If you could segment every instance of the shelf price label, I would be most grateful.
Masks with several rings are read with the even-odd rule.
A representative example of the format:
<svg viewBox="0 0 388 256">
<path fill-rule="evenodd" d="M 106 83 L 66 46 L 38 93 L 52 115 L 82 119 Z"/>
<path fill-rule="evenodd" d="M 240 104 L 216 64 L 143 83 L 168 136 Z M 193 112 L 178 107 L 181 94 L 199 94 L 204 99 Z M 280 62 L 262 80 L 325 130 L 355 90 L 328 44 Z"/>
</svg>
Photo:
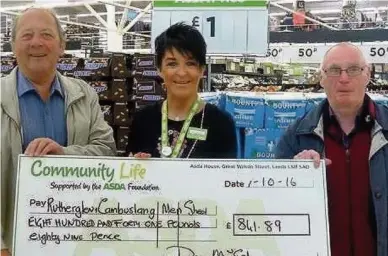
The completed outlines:
<svg viewBox="0 0 388 256">
<path fill-rule="evenodd" d="M 313 48 L 299 48 L 298 53 L 299 57 L 305 57 L 310 58 L 314 55 L 313 54 L 317 52 L 317 48 L 315 47 Z"/>
<path fill-rule="evenodd" d="M 282 62 L 283 54 L 283 48 L 281 47 L 274 46 L 268 48 L 267 51 L 266 55 L 262 58 L 260 58 L 260 61 L 265 62 Z"/>
<path fill-rule="evenodd" d="M 365 57 L 367 58 L 370 63 L 382 63 L 380 64 L 386 63 L 384 64 L 388 63 L 388 43 L 379 43 L 381 44 L 369 45 L 363 45 L 361 48 L 363 52 Z"/>
<path fill-rule="evenodd" d="M 266 58 L 267 57 L 277 58 L 282 52 L 282 49 L 280 48 L 269 48 L 267 52 Z"/>
<path fill-rule="evenodd" d="M 317 45 L 317 46 L 305 44 L 306 45 L 294 45 L 288 46 L 283 48 L 283 62 L 300 63 L 320 63 L 323 59 L 325 53 L 329 48 L 329 46 L 323 45 Z"/>
<path fill-rule="evenodd" d="M 370 56 L 373 57 L 378 56 L 382 57 L 385 56 L 388 51 L 388 46 L 387 48 L 381 47 L 380 48 L 376 47 L 371 47 L 370 50 Z"/>
<path fill-rule="evenodd" d="M 267 54 L 268 42 L 268 12 L 267 1 L 257 0 L 215 0 L 211 1 L 197 0 L 186 1 L 160 0 L 153 0 L 154 7 L 152 17 L 152 37 L 151 39 L 152 51 L 154 47 L 153 43 L 156 37 L 171 25 L 179 22 L 183 22 L 197 28 L 203 35 L 207 44 L 207 52 L 210 54 L 252 54 L 264 56 Z"/>
<path fill-rule="evenodd" d="M 313 63 L 320 64 L 323 60 L 325 54 L 329 49 L 335 45 L 334 43 L 326 45 L 320 44 L 308 44 L 286 45 L 281 45 L 271 44 L 267 50 L 266 61 L 272 61 L 290 63 Z M 388 63 L 388 42 L 382 42 L 380 43 L 373 43 L 355 44 L 362 52 L 367 59 L 369 63 L 374 64 L 384 64 Z"/>
</svg>

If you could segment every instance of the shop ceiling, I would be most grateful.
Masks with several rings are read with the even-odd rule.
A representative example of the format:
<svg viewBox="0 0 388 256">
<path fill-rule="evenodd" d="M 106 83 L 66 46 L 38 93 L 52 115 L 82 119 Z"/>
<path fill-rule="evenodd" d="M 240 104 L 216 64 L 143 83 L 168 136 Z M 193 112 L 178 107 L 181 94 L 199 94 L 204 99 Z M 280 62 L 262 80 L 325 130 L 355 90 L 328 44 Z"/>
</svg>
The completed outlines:
<svg viewBox="0 0 388 256">
<path fill-rule="evenodd" d="M 89 4 L 101 17 L 105 19 L 107 10 L 106 5 L 107 3 L 115 5 L 117 18 L 120 19 L 127 5 L 131 9 L 127 9 L 134 14 L 143 10 L 152 1 L 143 1 L 135 0 L 123 1 L 103 0 L 99 1 L 95 0 L 91 1 L 91 0 L 82 1 L 78 0 L 56 0 L 52 1 L 44 0 L 17 1 L 3 0 L 0 5 L 2 11 L 10 11 L 19 12 L 25 7 L 33 4 L 36 2 L 47 2 L 46 6 L 53 7 L 59 16 L 63 19 L 67 19 L 70 17 L 76 17 L 78 22 L 85 23 L 99 23 L 98 19 L 95 16 L 84 4 Z M 343 0 L 306 0 L 305 6 L 314 16 L 318 16 L 324 20 L 334 20 L 340 16 Z M 357 9 L 365 13 L 372 14 L 378 12 L 386 17 L 388 10 L 388 0 L 357 0 Z M 271 17 L 277 17 L 282 18 L 285 14 L 285 10 L 271 5 L 270 10 Z M 273 0 L 271 1 L 289 9 L 293 9 L 293 0 Z M 146 22 L 151 22 L 151 17 L 150 12 L 146 12 L 140 20 Z"/>
<path fill-rule="evenodd" d="M 118 19 L 120 19 L 126 8 L 123 7 L 129 7 L 128 11 L 132 12 L 137 13 L 141 12 L 151 1 L 138 1 L 134 0 L 130 1 L 114 1 L 110 0 L 92 1 L 88 0 L 84 1 L 74 0 L 57 0 L 55 1 L 45 1 L 49 3 L 42 4 L 43 6 L 52 7 L 61 19 L 71 19 L 76 18 L 77 22 L 84 23 L 99 23 L 98 19 L 95 16 L 85 4 L 90 5 L 94 10 L 97 13 L 104 19 L 106 19 L 107 10 L 106 5 L 107 4 L 115 7 L 116 15 Z M 7 13 L 8 11 L 15 12 L 19 12 L 29 6 L 33 5 L 36 1 L 1 1 L 0 5 L 2 13 Z M 141 20 L 143 21 L 150 22 L 151 20 L 150 12 L 147 12 Z"/>
<path fill-rule="evenodd" d="M 328 20 L 338 18 L 340 17 L 341 11 L 343 4 L 343 0 L 306 0 L 305 3 L 306 10 L 310 11 L 314 16 L 318 16 L 324 19 Z M 357 0 L 357 4 L 356 9 L 366 14 L 373 14 L 378 13 L 386 17 L 388 9 L 388 0 Z M 271 6 L 270 11 L 272 17 L 284 17 L 285 11 L 277 7 Z M 274 0 L 270 2 L 278 3 L 287 8 L 293 9 L 293 0 Z"/>
</svg>

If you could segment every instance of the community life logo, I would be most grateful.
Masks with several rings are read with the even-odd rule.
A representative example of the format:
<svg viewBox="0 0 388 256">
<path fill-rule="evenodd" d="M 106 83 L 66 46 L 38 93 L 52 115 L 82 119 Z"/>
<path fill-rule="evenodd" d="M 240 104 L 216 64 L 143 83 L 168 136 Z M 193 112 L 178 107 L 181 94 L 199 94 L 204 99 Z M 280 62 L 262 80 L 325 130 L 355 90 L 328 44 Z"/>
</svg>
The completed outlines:
<svg viewBox="0 0 388 256">
<path fill-rule="evenodd" d="M 72 180 L 77 179 L 89 180 L 94 181 L 101 180 L 104 182 L 101 190 L 125 190 L 125 185 L 122 181 L 128 180 L 132 182 L 142 180 L 144 180 L 147 172 L 146 168 L 142 164 L 136 163 L 121 162 L 119 165 L 119 169 L 117 170 L 105 162 L 106 163 L 100 162 L 93 166 L 89 165 L 82 166 L 76 165 L 72 162 L 68 161 L 56 164 L 48 163 L 43 159 L 37 159 L 32 163 L 30 171 L 32 176 L 42 178 L 60 178 L 58 179 L 68 178 Z"/>
</svg>

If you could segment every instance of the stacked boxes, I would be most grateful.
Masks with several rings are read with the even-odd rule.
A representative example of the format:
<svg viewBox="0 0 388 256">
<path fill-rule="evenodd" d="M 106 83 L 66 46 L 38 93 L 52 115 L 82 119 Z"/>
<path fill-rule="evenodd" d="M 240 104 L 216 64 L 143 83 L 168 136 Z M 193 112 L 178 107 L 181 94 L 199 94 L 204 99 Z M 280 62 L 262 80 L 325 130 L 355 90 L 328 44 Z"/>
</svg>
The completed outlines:
<svg viewBox="0 0 388 256">
<path fill-rule="evenodd" d="M 235 122 L 236 127 L 240 128 L 253 127 L 259 128 L 263 128 L 264 122 L 264 96 L 259 94 L 251 93 L 227 93 L 225 96 L 225 110 L 231 114 Z"/>
<path fill-rule="evenodd" d="M 162 79 L 160 78 L 157 70 L 155 56 L 153 55 L 135 55 L 133 59 L 133 67 L 132 76 L 134 77 L 133 82 L 133 94 L 132 99 L 135 103 L 135 108 L 140 109 L 145 106 L 154 104 L 161 101 L 165 100 L 165 93 L 162 86 Z"/>
<path fill-rule="evenodd" d="M 66 76 L 74 76 L 74 71 L 76 68 L 79 61 L 79 58 L 60 58 L 58 61 L 57 66 L 57 70 L 61 73 Z"/>
<path fill-rule="evenodd" d="M 120 150 L 119 154 L 125 156 L 124 154 L 128 144 L 129 130 L 129 128 L 127 127 L 118 127 L 116 131 L 116 147 Z"/>
<path fill-rule="evenodd" d="M 220 105 L 225 107 L 225 110 L 230 113 L 234 120 L 236 125 L 237 143 L 238 148 L 237 151 L 238 158 L 244 158 L 244 151 L 243 153 L 244 146 L 244 128 L 249 127 L 257 127 L 262 128 L 264 119 L 264 99 L 263 94 L 250 93 L 246 92 L 229 92 L 225 94 L 221 94 Z"/>
<path fill-rule="evenodd" d="M 253 93 L 237 92 L 218 92 L 216 93 L 201 93 L 200 95 L 205 101 L 218 106 L 219 108 L 228 112 L 233 116 L 237 127 L 237 133 L 238 157 L 249 159 L 269 159 L 274 158 L 276 145 L 287 127 L 297 119 L 303 116 L 327 98 L 325 93 L 295 93 L 285 92 L 257 94 Z M 367 93 L 377 104 L 388 106 L 388 98 L 386 95 Z"/>
<path fill-rule="evenodd" d="M 81 66 L 76 67 L 72 74 L 71 73 L 67 74 L 68 76 L 73 75 L 75 77 L 81 78 L 85 78 L 86 80 L 100 78 L 106 78 L 110 77 L 110 58 L 96 57 L 92 58 L 89 58 L 85 59 L 84 65 L 79 65 Z"/>
<path fill-rule="evenodd" d="M 127 102 L 115 102 L 114 105 L 113 118 L 114 116 L 113 124 L 116 126 L 122 126 L 127 127 L 129 124 L 129 110 Z"/>
<path fill-rule="evenodd" d="M 99 99 L 102 101 L 108 101 L 112 100 L 111 88 L 110 87 L 107 81 L 93 81 L 89 82 L 89 84 L 97 93 L 99 95 Z"/>
<path fill-rule="evenodd" d="M 249 128 L 245 128 L 245 141 L 244 154 L 244 158 L 251 159 L 270 159 L 275 157 L 274 152 L 275 154 L 275 148 L 283 132 L 283 129 L 273 129 L 269 128 L 263 129 Z"/>
<path fill-rule="evenodd" d="M 244 128 L 249 127 L 255 127 L 262 128 L 264 124 L 264 99 L 263 94 L 249 93 L 234 93 L 230 92 L 225 94 L 225 110 L 231 114 L 235 122 L 237 130 L 237 142 L 238 148 L 237 152 L 238 158 L 244 158 L 244 152 L 243 152 L 245 140 L 244 139 Z"/>
<path fill-rule="evenodd" d="M 110 78 L 110 58 L 105 57 L 91 58 L 84 59 L 75 57 L 76 58 L 60 58 L 57 64 L 57 70 L 66 76 L 75 77 L 83 79 L 87 81 L 94 80 L 98 78 Z"/>
<path fill-rule="evenodd" d="M 111 97 L 113 108 L 113 122 L 112 126 L 114 130 L 116 145 L 119 155 L 124 156 L 126 155 L 126 150 L 128 142 L 128 137 L 130 121 L 130 110 L 132 105 L 129 103 L 131 91 L 130 83 L 128 78 L 130 74 L 129 70 L 127 66 L 127 56 L 123 54 L 117 53 L 113 53 L 111 59 L 110 71 L 111 73 Z"/>
<path fill-rule="evenodd" d="M 140 109 L 144 107 L 145 106 L 151 105 L 164 100 L 165 98 L 165 94 L 163 91 L 161 83 L 156 80 L 145 79 L 139 78 L 134 78 L 134 92 L 133 99 L 135 102 L 136 109 Z"/>
<path fill-rule="evenodd" d="M 2 57 L 1 60 L 1 77 L 8 75 L 13 70 L 16 65 L 16 59 L 12 57 Z"/>
<path fill-rule="evenodd" d="M 225 97 L 223 97 L 223 95 L 216 92 L 207 92 L 203 93 L 199 93 L 199 95 L 203 101 L 204 100 L 207 103 L 217 106 L 220 109 L 224 109 L 225 107 L 225 100 L 224 102 Z"/>
<path fill-rule="evenodd" d="M 80 58 L 64 58 L 60 59 L 57 65 L 58 71 L 67 76 L 80 78 L 87 82 L 97 93 L 99 97 L 99 102 L 106 122 L 113 128 L 118 151 L 119 155 L 124 155 L 128 141 L 128 134 L 130 122 L 130 107 L 128 102 L 130 98 L 129 96 L 131 92 L 128 79 L 130 73 L 127 67 L 127 55 L 114 53 L 108 57 L 104 56 L 96 56 L 84 59 Z"/>
<path fill-rule="evenodd" d="M 204 93 L 199 93 L 199 95 L 203 101 L 204 101 L 209 104 L 211 104 L 218 107 L 219 109 L 224 110 L 225 110 L 226 100 L 226 98 L 224 94 L 215 92 L 206 92 Z M 241 143 L 242 145 L 242 136 L 241 132 L 239 128 L 236 129 L 237 139 L 237 158 L 242 158 Z"/>
<path fill-rule="evenodd" d="M 298 118 L 304 115 L 306 111 L 307 100 L 302 93 L 269 93 L 265 95 L 265 104 L 264 125 L 263 129 L 245 129 L 245 137 L 244 158 L 249 158 L 270 159 L 275 157 L 274 151 L 281 136 L 286 128 Z"/>
<path fill-rule="evenodd" d="M 123 54 L 119 53 L 113 53 L 111 59 L 110 71 L 113 78 L 127 78 L 129 75 L 129 71 L 127 66 L 127 62 L 126 60 L 127 56 Z"/>
<path fill-rule="evenodd" d="M 306 105 L 307 101 L 302 93 L 297 94 L 289 93 L 275 93 L 273 94 L 267 94 L 265 98 L 265 128 L 269 128 L 282 129 L 286 128 L 299 117 L 303 116 L 306 111 Z"/>
<path fill-rule="evenodd" d="M 129 99 L 128 92 L 127 80 L 124 78 L 112 78 L 111 83 L 111 98 L 113 102 L 128 102 Z"/>
<path fill-rule="evenodd" d="M 104 119 L 108 122 L 109 126 L 113 124 L 112 90 L 111 85 L 110 58 L 106 57 L 93 57 L 84 59 L 82 58 L 72 57 L 74 58 L 60 58 L 57 65 L 57 70 L 65 76 L 74 77 L 82 79 L 90 85 L 97 93 L 99 97 L 101 108 L 104 114 Z"/>
<path fill-rule="evenodd" d="M 264 94 L 248 93 L 235 93 L 227 92 L 225 95 L 225 110 L 232 114 L 238 129 L 238 135 L 242 137 L 242 141 L 239 142 L 240 146 L 239 150 L 243 158 L 258 158 L 265 159 L 274 158 L 274 151 L 279 139 L 288 125 L 306 113 L 307 99 L 302 93 L 268 93 Z"/>
</svg>

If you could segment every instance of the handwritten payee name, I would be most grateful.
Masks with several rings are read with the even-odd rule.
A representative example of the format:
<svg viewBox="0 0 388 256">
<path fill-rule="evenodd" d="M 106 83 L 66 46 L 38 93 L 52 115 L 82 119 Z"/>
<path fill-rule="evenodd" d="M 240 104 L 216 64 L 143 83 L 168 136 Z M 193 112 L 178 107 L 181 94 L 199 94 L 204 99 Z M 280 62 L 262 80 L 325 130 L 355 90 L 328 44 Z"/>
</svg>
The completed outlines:
<svg viewBox="0 0 388 256">
<path fill-rule="evenodd" d="M 81 202 L 74 204 L 63 202 L 52 197 L 51 197 L 45 200 L 30 199 L 29 203 L 30 207 L 44 208 L 47 213 L 56 214 L 60 214 L 64 213 L 73 214 L 80 219 L 84 215 L 92 214 L 103 215 L 147 215 L 150 219 L 154 219 L 157 214 L 167 215 L 168 214 L 176 214 L 199 215 L 208 215 L 208 207 L 198 207 L 193 200 L 188 200 L 183 203 L 181 207 L 175 207 L 169 203 L 161 203 L 159 211 L 158 213 L 156 207 L 143 207 L 139 206 L 135 203 L 131 206 L 127 207 L 118 202 L 113 203 L 115 206 L 107 206 L 111 205 L 108 198 L 101 198 L 96 206 L 89 206 L 82 200 Z"/>
</svg>

